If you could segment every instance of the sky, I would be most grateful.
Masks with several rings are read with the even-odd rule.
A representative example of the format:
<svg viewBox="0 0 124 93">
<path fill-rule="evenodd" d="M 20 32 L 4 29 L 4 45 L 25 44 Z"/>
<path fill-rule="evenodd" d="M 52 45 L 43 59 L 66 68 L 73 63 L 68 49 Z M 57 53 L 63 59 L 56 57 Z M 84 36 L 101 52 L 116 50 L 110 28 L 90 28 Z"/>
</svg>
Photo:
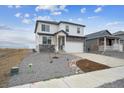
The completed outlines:
<svg viewBox="0 0 124 93">
<path fill-rule="evenodd" d="M 124 6 L 120 6 L 98 5 L 56 5 L 52 6 L 48 5 L 24 5 L 10 5 L 6 6 L 1 4 L 0 9 L 0 47 L 19 47 L 34 48 L 35 46 L 35 36 L 34 31 L 36 20 L 42 20 L 61 21 L 67 21 L 81 24 L 86 25 L 84 32 L 85 35 L 91 33 L 96 32 L 102 30 L 108 29 L 111 33 L 113 33 L 117 31 L 124 31 Z"/>
</svg>

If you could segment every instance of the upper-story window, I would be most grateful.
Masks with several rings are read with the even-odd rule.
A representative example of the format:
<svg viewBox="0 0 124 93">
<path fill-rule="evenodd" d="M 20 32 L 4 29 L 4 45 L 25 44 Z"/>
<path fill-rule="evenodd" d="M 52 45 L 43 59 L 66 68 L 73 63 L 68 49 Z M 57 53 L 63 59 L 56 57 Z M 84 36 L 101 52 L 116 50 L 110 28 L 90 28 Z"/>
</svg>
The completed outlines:
<svg viewBox="0 0 124 93">
<path fill-rule="evenodd" d="M 51 31 L 50 30 L 50 26 L 48 25 L 42 24 L 42 31 L 47 32 Z"/>
<path fill-rule="evenodd" d="M 43 42 L 41 42 L 45 45 L 51 45 L 51 39 L 53 39 L 49 36 L 43 36 Z"/>
<path fill-rule="evenodd" d="M 69 32 L 69 26 L 67 24 L 65 28 L 66 32 Z"/>
<path fill-rule="evenodd" d="M 77 29 L 77 33 L 80 33 L 80 28 L 78 27 Z"/>
</svg>

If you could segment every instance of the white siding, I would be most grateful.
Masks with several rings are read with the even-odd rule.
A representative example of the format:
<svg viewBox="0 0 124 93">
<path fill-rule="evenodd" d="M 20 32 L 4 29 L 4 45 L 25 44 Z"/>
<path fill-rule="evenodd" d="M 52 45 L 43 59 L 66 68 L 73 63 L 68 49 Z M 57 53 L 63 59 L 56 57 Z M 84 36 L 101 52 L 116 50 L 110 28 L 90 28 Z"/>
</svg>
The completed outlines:
<svg viewBox="0 0 124 93">
<path fill-rule="evenodd" d="M 68 34 L 70 35 L 77 36 L 83 36 L 84 34 L 84 27 L 75 25 L 68 24 L 62 23 L 60 23 L 59 26 L 59 31 L 62 30 L 66 31 L 65 30 L 65 26 L 68 25 L 69 26 L 69 30 Z M 77 33 L 77 29 L 79 26 L 80 30 L 80 33 Z"/>
<path fill-rule="evenodd" d="M 42 40 L 43 36 L 48 36 L 46 35 L 39 35 L 36 41 L 37 43 L 37 45 L 42 44 L 43 38 Z M 51 39 L 51 44 L 54 45 L 55 43 L 54 37 L 52 36 L 49 37 L 53 37 Z"/>
<path fill-rule="evenodd" d="M 67 41 L 66 43 L 65 50 L 67 52 L 83 52 L 83 42 L 71 42 Z"/>
<path fill-rule="evenodd" d="M 37 32 L 41 33 L 39 32 L 44 33 L 48 33 L 53 34 L 58 31 L 58 25 L 51 24 L 45 23 L 40 23 L 39 21 L 37 28 Z M 41 25 L 44 24 L 51 26 L 50 27 L 50 32 L 47 32 L 41 31 Z"/>
<path fill-rule="evenodd" d="M 69 26 L 69 30 L 68 34 L 70 35 L 77 36 L 83 36 L 84 34 L 84 27 L 80 26 L 74 25 L 69 24 L 61 23 L 58 25 L 45 23 L 40 23 L 39 21 L 37 28 L 37 32 L 41 33 L 39 32 L 44 33 L 48 33 L 53 34 L 58 31 L 63 30 L 65 31 L 65 26 L 68 25 Z M 43 24 L 50 25 L 50 32 L 47 32 L 41 31 L 41 25 Z M 77 33 L 77 29 L 79 26 L 80 29 L 80 33 Z"/>
</svg>

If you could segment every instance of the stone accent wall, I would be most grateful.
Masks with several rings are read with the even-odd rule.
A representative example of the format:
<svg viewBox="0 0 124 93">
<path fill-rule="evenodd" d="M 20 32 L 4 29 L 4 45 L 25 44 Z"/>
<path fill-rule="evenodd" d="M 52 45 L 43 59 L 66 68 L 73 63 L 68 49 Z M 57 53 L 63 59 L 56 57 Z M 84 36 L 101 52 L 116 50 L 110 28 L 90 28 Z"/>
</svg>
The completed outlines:
<svg viewBox="0 0 124 93">
<path fill-rule="evenodd" d="M 39 45 L 39 51 L 42 52 L 55 52 L 55 45 Z"/>
</svg>

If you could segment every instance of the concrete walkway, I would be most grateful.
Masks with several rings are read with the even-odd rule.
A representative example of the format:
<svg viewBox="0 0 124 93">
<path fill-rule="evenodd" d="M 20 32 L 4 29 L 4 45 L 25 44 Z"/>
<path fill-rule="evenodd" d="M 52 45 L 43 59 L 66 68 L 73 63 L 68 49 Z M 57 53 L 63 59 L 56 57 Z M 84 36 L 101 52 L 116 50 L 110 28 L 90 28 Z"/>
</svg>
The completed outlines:
<svg viewBox="0 0 124 93">
<path fill-rule="evenodd" d="M 95 62 L 107 65 L 111 67 L 123 66 L 124 64 L 124 59 L 116 58 L 102 55 L 89 53 L 74 53 L 76 54 L 72 54 L 78 56 L 79 57 L 86 58 Z"/>
<path fill-rule="evenodd" d="M 88 88 L 99 87 L 99 86 L 109 82 L 111 82 L 124 78 L 124 66 L 120 67 L 119 67 L 103 70 L 91 72 L 85 74 L 75 75 L 71 76 L 58 79 L 53 79 L 51 80 L 38 82 L 30 84 L 23 85 L 19 86 L 15 86 L 14 88 L 31 88 L 29 87 L 34 88 L 32 87 L 39 88 L 68 88 L 66 87 L 71 88 Z"/>
</svg>

